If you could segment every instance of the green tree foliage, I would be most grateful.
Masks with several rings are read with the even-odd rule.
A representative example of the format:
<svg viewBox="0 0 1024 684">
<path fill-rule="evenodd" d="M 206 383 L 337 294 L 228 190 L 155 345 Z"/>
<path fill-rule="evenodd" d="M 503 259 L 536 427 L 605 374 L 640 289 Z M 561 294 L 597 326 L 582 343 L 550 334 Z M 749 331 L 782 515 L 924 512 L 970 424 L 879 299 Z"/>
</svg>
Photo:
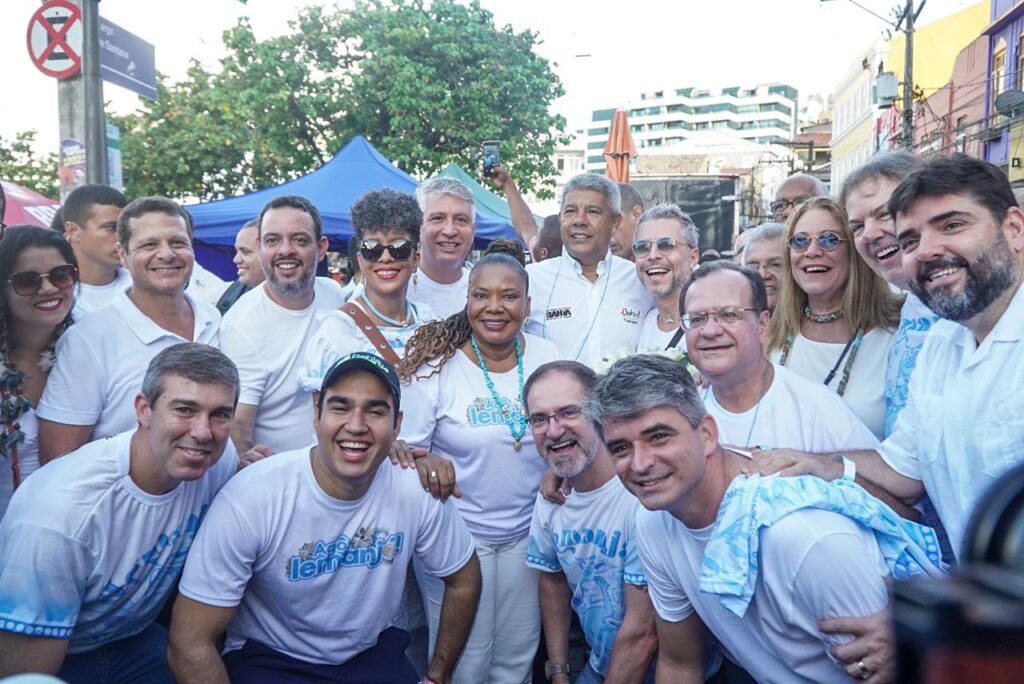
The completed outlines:
<svg viewBox="0 0 1024 684">
<path fill-rule="evenodd" d="M 503 159 L 523 189 L 545 192 L 555 171 L 550 158 L 556 146 L 565 142 L 563 118 L 549 114 L 550 103 L 564 92 L 549 63 L 534 53 L 537 35 L 494 25 L 493 16 L 475 1 L 465 6 L 452 0 L 361 0 L 350 9 L 310 7 L 302 10 L 285 35 L 258 41 L 245 17 L 223 35 L 228 54 L 214 73 L 193 62 L 184 81 L 176 84 L 159 83 L 157 102 L 146 102 L 142 111 L 115 120 L 122 130 L 124 175 L 129 195 L 158 194 L 213 199 L 284 182 L 319 167 L 356 134 L 365 135 L 383 154 L 414 175 L 431 175 L 453 161 L 471 170 L 480 166 L 480 142 L 491 139 L 501 140 Z"/>
<path fill-rule="evenodd" d="M 58 169 L 58 154 L 39 155 L 36 151 L 36 130 L 19 132 L 12 141 L 0 137 L 0 179 L 20 185 L 50 198 L 56 199 L 59 193 L 57 169 Z"/>
</svg>

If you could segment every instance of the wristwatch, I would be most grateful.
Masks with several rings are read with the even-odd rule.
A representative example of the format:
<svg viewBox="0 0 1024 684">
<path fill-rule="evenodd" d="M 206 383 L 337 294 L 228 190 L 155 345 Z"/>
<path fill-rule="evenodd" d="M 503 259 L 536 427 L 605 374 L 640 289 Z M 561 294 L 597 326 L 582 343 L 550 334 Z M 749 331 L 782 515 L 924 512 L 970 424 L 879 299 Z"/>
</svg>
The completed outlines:
<svg viewBox="0 0 1024 684">
<path fill-rule="evenodd" d="M 568 663 L 561 663 L 555 664 L 548 661 L 545 664 L 545 675 L 548 680 L 551 680 L 555 675 L 560 674 L 570 675 L 570 669 Z"/>
</svg>

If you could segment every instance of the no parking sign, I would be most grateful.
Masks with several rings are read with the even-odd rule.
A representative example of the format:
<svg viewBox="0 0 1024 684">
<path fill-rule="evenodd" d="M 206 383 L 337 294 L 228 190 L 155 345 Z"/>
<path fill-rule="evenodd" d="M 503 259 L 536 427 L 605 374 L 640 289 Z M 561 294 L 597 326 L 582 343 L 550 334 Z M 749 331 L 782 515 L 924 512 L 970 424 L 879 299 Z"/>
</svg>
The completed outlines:
<svg viewBox="0 0 1024 684">
<path fill-rule="evenodd" d="M 31 59 L 40 71 L 46 75 L 60 79 L 68 78 L 78 73 L 82 65 L 83 26 L 81 9 L 67 0 L 51 0 L 43 5 L 35 12 L 30 20 L 27 33 L 27 46 Z"/>
</svg>

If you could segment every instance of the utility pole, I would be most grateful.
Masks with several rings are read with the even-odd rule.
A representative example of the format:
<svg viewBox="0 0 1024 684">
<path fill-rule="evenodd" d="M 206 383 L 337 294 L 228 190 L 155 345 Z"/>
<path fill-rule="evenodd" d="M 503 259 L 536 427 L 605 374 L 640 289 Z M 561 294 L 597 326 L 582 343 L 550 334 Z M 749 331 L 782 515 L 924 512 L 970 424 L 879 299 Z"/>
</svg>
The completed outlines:
<svg viewBox="0 0 1024 684">
<path fill-rule="evenodd" d="M 100 74 L 99 21 L 98 0 L 81 0 L 83 15 L 83 66 L 85 101 L 86 178 L 89 183 L 104 184 L 108 183 L 107 168 L 106 123 L 104 108 L 102 82 Z"/>
<path fill-rule="evenodd" d="M 906 5 L 902 12 L 902 19 L 905 35 L 905 53 L 903 95 L 902 129 L 901 144 L 904 148 L 914 148 L 914 123 L 913 100 L 914 91 L 913 80 L 913 51 L 914 27 L 916 19 L 923 8 L 926 0 L 922 0 L 920 6 L 915 10 L 913 0 L 906 0 Z"/>
</svg>

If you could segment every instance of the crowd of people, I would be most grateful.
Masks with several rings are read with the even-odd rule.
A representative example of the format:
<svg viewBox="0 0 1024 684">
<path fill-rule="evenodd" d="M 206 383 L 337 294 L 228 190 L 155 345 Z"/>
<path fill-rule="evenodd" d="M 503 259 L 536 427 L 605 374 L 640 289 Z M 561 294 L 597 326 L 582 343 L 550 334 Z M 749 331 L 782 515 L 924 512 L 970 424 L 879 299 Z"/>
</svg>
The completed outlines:
<svg viewBox="0 0 1024 684">
<path fill-rule="evenodd" d="M 315 275 L 329 248 L 319 211 L 302 196 L 277 196 L 237 232 L 237 281 L 217 285 L 195 262 L 191 216 L 166 197 L 127 198 L 107 186 L 83 185 L 66 198 L 57 227 L 0 226 L 0 428 L 0 676 L 42 672 L 66 682 L 319 682 L 531 683 L 539 646 L 545 679 L 555 683 L 893 682 L 897 666 L 888 606 L 891 582 L 915 576 L 941 577 L 956 565 L 970 513 L 988 485 L 1024 458 L 1024 219 L 1005 174 L 986 162 L 959 155 L 924 160 L 893 151 L 873 158 L 834 191 L 802 173 L 785 180 L 770 207 L 775 219 L 739 234 L 732 259 L 701 259 L 699 225 L 673 203 L 645 205 L 635 187 L 583 173 L 564 186 L 559 213 L 537 225 L 505 169 L 497 169 L 522 240 L 497 240 L 472 264 L 476 209 L 470 188 L 450 177 L 427 179 L 412 195 L 385 189 L 368 192 L 351 207 L 350 284 Z M 574 629 L 581 630 L 589 655 L 579 664 L 569 648 Z"/>
</svg>

